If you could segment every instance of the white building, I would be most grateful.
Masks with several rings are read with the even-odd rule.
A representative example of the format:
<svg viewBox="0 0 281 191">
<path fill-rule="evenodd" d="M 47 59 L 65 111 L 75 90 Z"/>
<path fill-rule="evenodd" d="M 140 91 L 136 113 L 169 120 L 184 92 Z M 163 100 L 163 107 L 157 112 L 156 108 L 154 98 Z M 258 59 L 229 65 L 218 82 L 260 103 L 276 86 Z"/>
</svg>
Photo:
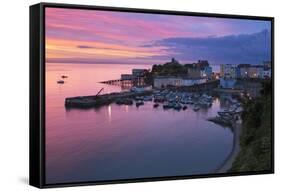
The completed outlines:
<svg viewBox="0 0 281 191">
<path fill-rule="evenodd" d="M 154 87 L 157 88 L 162 88 L 168 86 L 189 86 L 197 84 L 205 83 L 206 81 L 206 79 L 202 78 L 193 79 L 189 78 L 185 78 L 169 76 L 159 76 L 154 78 Z"/>
<path fill-rule="evenodd" d="M 148 69 L 132 69 L 132 75 L 135 77 L 142 77 L 147 70 Z"/>
<path fill-rule="evenodd" d="M 202 78 L 206 78 L 211 79 L 212 75 L 212 67 L 208 66 L 207 66 L 202 69 L 204 70 L 201 70 L 201 76 Z"/>
<path fill-rule="evenodd" d="M 121 74 L 121 80 L 132 80 L 134 78 L 132 74 Z"/>
<path fill-rule="evenodd" d="M 263 66 L 253 65 L 252 66 L 248 68 L 248 77 L 251 78 L 262 78 L 263 74 Z"/>
<path fill-rule="evenodd" d="M 241 78 L 263 78 L 264 74 L 264 70 L 266 70 L 264 66 L 262 65 L 254 65 L 246 64 L 242 64 L 238 66 L 239 76 Z"/>
<path fill-rule="evenodd" d="M 221 65 L 221 77 L 226 78 L 237 78 L 237 67 L 236 65 L 228 64 L 223 64 L 225 65 Z"/>
</svg>

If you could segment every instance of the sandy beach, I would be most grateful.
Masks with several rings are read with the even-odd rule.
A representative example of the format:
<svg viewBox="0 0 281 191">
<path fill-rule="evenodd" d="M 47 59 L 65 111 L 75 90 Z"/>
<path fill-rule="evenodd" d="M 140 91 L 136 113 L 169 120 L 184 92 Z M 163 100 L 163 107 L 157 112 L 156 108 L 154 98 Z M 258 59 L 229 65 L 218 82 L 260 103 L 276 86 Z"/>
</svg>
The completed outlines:
<svg viewBox="0 0 281 191">
<path fill-rule="evenodd" d="M 225 173 L 231 168 L 234 161 L 240 151 L 240 137 L 242 129 L 242 125 L 240 120 L 239 122 L 234 123 L 233 128 L 234 137 L 233 138 L 233 146 L 231 152 L 228 157 L 227 157 L 223 163 L 214 173 Z"/>
</svg>

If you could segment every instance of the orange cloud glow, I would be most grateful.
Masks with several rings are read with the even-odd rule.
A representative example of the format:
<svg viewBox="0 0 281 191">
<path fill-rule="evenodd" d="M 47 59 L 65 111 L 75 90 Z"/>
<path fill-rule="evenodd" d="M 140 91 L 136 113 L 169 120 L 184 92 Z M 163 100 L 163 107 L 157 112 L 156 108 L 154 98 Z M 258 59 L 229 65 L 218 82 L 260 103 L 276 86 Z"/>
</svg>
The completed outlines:
<svg viewBox="0 0 281 191">
<path fill-rule="evenodd" d="M 99 42 L 92 42 L 73 40 L 57 39 L 48 38 L 46 41 L 46 59 L 55 58 L 69 58 L 73 57 L 94 58 L 134 58 L 138 57 L 139 58 L 165 55 L 166 51 L 158 47 L 151 48 L 139 47 L 132 47 L 107 43 Z"/>
</svg>

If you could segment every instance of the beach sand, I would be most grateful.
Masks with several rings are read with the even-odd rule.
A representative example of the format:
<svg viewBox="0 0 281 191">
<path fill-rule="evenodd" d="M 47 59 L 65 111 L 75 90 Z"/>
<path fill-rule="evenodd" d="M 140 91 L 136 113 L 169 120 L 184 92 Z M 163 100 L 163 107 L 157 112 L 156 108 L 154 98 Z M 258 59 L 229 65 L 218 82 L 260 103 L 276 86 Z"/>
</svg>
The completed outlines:
<svg viewBox="0 0 281 191">
<path fill-rule="evenodd" d="M 240 137 L 242 129 L 242 125 L 241 121 L 234 123 L 233 128 L 234 137 L 233 138 L 233 146 L 230 154 L 229 155 L 220 167 L 216 170 L 215 169 L 215 173 L 225 173 L 229 170 L 231 169 L 232 165 L 240 151 Z"/>
</svg>

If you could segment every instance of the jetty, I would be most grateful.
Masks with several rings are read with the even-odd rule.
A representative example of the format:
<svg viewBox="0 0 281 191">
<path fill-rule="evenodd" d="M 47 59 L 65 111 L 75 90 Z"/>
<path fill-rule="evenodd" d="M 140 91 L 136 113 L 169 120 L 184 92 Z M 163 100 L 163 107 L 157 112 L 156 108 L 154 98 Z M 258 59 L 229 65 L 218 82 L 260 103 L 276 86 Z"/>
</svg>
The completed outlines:
<svg viewBox="0 0 281 191">
<path fill-rule="evenodd" d="M 82 108 L 80 109 L 99 107 L 105 105 L 107 105 L 113 102 L 115 102 L 119 99 L 123 99 L 134 98 L 138 96 L 142 96 L 151 95 L 153 92 L 150 90 L 146 90 L 148 91 L 136 92 L 116 92 L 107 94 L 99 95 L 82 96 L 74 97 L 69 97 L 65 99 L 65 107 L 68 108 Z"/>
<path fill-rule="evenodd" d="M 111 85 L 119 85 L 123 82 L 126 82 L 126 80 L 119 79 L 115 79 L 113 80 L 101 81 L 100 83 Z"/>
</svg>

